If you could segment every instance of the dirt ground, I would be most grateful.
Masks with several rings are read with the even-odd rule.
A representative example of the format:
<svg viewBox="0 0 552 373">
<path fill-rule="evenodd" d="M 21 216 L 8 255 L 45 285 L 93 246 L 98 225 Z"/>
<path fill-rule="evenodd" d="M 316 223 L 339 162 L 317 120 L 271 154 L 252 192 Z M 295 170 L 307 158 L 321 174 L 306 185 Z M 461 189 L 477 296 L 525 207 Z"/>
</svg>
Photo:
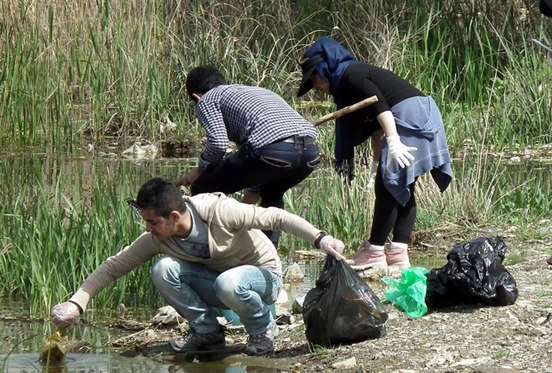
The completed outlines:
<svg viewBox="0 0 552 373">
<path fill-rule="evenodd" d="M 251 358 L 242 353 L 220 358 L 244 361 L 253 359 L 256 366 L 279 369 L 284 372 L 323 372 L 328 371 L 351 372 L 538 372 L 552 372 L 552 269 L 544 262 L 552 253 L 552 234 L 541 240 L 521 241 L 512 234 L 503 238 L 508 248 L 506 266 L 516 280 L 520 295 L 514 305 L 502 307 L 480 306 L 455 306 L 431 312 L 420 318 L 411 318 L 390 303 L 385 303 L 389 315 L 385 337 L 333 348 L 310 350 L 305 338 L 305 328 L 300 314 L 294 316 L 295 320 L 291 323 L 278 326 L 280 331 L 274 354 L 261 358 Z M 124 354 L 145 354 L 165 351 L 167 359 L 175 359 L 165 348 L 167 341 L 179 333 L 176 329 L 163 329 L 146 324 L 137 326 L 135 332 L 128 337 L 113 342 L 113 346 L 120 348 Z M 238 349 L 244 345 L 247 335 L 238 329 L 229 329 L 227 340 L 230 349 Z M 370 276 L 368 282 L 383 301 L 385 288 L 376 284 L 378 276 Z M 438 247 L 453 247 L 444 241 L 452 237 L 445 237 L 439 242 L 430 242 Z M 508 266 L 508 256 L 523 258 Z M 549 230 L 552 224 L 543 222 L 544 229 Z M 130 352 L 129 345 L 135 345 Z"/>
</svg>

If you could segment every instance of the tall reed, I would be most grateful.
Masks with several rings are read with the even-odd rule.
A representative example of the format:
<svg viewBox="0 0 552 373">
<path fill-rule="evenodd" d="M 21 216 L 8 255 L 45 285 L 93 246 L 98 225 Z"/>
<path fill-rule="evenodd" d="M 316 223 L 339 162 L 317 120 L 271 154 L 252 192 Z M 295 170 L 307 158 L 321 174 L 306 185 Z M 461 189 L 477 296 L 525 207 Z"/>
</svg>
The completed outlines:
<svg viewBox="0 0 552 373">
<path fill-rule="evenodd" d="M 54 161 L 47 169 L 56 171 L 45 174 L 41 164 L 33 164 L 31 173 L 25 174 L 25 182 L 18 182 L 18 176 L 11 174 L 10 185 L 18 185 L 18 189 L 5 194 L 0 205 L 0 215 L 3 219 L 2 244 L 3 249 L 0 256 L 0 295 L 29 300 L 32 313 L 43 312 L 53 304 L 65 300 L 74 293 L 85 278 L 104 260 L 128 244 L 144 230 L 143 225 L 132 218 L 132 214 L 124 202 L 126 198 L 134 196 L 137 190 L 135 176 L 130 180 L 120 176 L 119 172 L 110 173 L 110 166 L 101 171 L 84 168 L 77 169 L 77 173 L 70 172 L 63 163 Z M 159 295 L 154 291 L 149 276 L 149 266 L 146 265 L 125 276 L 96 297 L 92 304 L 107 305 L 114 307 L 124 299 L 131 304 L 154 304 Z"/>
<path fill-rule="evenodd" d="M 173 0 L 133 1 L 97 1 L 75 5 L 55 0 L 44 5 L 36 1 L 2 2 L 0 6 L 2 27 L 0 31 L 0 145 L 38 146 L 70 151 L 86 142 L 101 144 L 115 140 L 125 143 L 139 139 L 154 142 L 169 138 L 195 138 L 204 135 L 195 122 L 183 87 L 187 71 L 199 64 L 211 63 L 220 67 L 230 82 L 262 85 L 278 92 L 294 105 L 298 102 L 294 96 L 300 76 L 298 64 L 305 47 L 319 35 L 329 35 L 344 43 L 358 58 L 392 69 L 435 97 L 447 116 L 456 121 L 447 125 L 466 129 L 462 134 L 451 131 L 451 143 L 458 147 L 466 136 L 477 142 L 481 124 L 471 113 L 488 109 L 488 100 L 493 101 L 491 121 L 502 128 L 486 140 L 501 148 L 511 138 L 523 145 L 535 145 L 550 142 L 550 133 L 544 128 L 551 120 L 546 87 L 550 74 L 541 51 L 526 42 L 531 37 L 542 38 L 544 27 L 536 8 L 519 0 L 466 2 L 462 0 L 405 3 L 398 1 L 289 2 L 285 0 L 244 2 L 231 0 L 211 2 L 186 2 Z M 172 134 L 160 133 L 160 124 L 168 117 L 181 126 Z M 518 133 L 521 118 L 531 118 L 531 135 Z"/>
<path fill-rule="evenodd" d="M 68 298 L 100 263 L 134 240 L 144 229 L 143 224 L 133 218 L 124 200 L 135 195 L 140 185 L 152 176 L 172 177 L 177 162 L 146 162 L 138 165 L 128 161 L 86 160 L 69 160 L 50 157 L 43 159 L 14 159 L 9 162 L 0 162 L 0 176 L 4 186 L 0 199 L 0 296 L 29 300 L 31 314 L 46 316 L 51 305 Z M 460 232 L 476 232 L 479 227 L 493 226 L 498 234 L 511 225 L 522 227 L 520 234 L 531 233 L 533 223 L 546 218 L 552 208 L 549 196 L 552 192 L 547 173 L 525 164 L 505 168 L 491 158 L 466 156 L 465 162 L 455 165 L 453 182 L 447 191 L 440 193 L 427 174 L 421 178 L 416 193 L 419 211 L 414 234 L 415 238 L 444 227 L 458 226 Z M 286 209 L 303 217 L 347 243 L 346 255 L 351 255 L 362 241 L 368 238 L 373 212 L 374 193 L 369 184 L 368 167 L 357 166 L 355 179 L 349 186 L 330 167 L 324 166 L 317 170 L 306 180 L 286 194 Z M 91 307 L 116 308 L 118 304 L 156 306 L 162 303 L 151 283 L 149 271 L 150 262 L 117 281 L 93 300 Z M 281 255 L 300 249 L 312 249 L 309 243 L 284 233 L 280 247 Z"/>
</svg>

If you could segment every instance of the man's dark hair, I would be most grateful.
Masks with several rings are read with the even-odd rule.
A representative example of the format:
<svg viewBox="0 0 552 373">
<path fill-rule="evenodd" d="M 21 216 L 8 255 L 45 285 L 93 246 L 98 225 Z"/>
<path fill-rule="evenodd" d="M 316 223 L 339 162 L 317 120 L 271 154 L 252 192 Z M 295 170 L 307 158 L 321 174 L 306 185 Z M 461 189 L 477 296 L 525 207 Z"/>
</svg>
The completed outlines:
<svg viewBox="0 0 552 373">
<path fill-rule="evenodd" d="M 171 211 L 185 212 L 186 206 L 182 196 L 182 194 L 178 187 L 170 181 L 158 177 L 150 180 L 143 184 L 139 190 L 135 204 L 141 209 L 152 209 L 156 214 L 164 217 L 168 217 Z"/>
<path fill-rule="evenodd" d="M 192 97 L 192 94 L 197 93 L 205 94 L 208 91 L 218 86 L 227 84 L 225 79 L 218 69 L 212 66 L 200 66 L 191 70 L 188 75 L 186 81 L 186 89 L 189 96 Z"/>
</svg>

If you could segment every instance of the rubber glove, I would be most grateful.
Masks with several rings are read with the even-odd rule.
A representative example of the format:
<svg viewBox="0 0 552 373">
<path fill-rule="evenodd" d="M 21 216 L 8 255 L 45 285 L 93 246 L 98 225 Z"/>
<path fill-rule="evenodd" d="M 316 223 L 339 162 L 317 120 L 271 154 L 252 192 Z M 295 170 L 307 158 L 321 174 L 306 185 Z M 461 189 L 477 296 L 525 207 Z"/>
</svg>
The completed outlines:
<svg viewBox="0 0 552 373">
<path fill-rule="evenodd" d="M 377 173 L 377 170 L 379 165 L 379 161 L 373 161 L 371 162 L 370 171 L 368 185 L 369 188 L 372 187 L 375 181 Z"/>
<path fill-rule="evenodd" d="M 332 256 L 339 260 L 343 259 L 341 253 L 343 253 L 345 247 L 344 243 L 340 240 L 335 238 L 330 235 L 326 235 L 320 240 L 319 247 L 320 251 Z"/>
<path fill-rule="evenodd" d="M 401 142 L 398 134 L 387 137 L 386 136 L 386 140 L 388 145 L 388 149 L 387 168 L 391 168 L 393 162 L 397 162 L 400 168 L 411 166 L 409 160 L 415 160 L 414 156 L 409 153 L 417 150 L 417 147 L 409 147 L 405 145 Z"/>
<path fill-rule="evenodd" d="M 51 312 L 51 322 L 58 327 L 66 327 L 79 321 L 80 315 L 80 309 L 76 303 L 71 302 L 67 301 L 68 302 L 61 303 L 54 306 Z"/>
</svg>

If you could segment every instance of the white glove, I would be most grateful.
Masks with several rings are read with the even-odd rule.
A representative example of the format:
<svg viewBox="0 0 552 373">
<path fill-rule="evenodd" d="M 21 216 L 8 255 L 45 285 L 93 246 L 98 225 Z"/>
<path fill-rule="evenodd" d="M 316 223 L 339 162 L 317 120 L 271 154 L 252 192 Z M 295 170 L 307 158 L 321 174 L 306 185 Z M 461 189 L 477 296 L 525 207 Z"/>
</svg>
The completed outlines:
<svg viewBox="0 0 552 373">
<path fill-rule="evenodd" d="M 377 173 L 377 170 L 379 165 L 379 161 L 373 161 L 371 162 L 370 171 L 368 185 L 369 188 L 372 187 L 375 181 Z"/>
<path fill-rule="evenodd" d="M 417 150 L 417 147 L 408 147 L 401 142 L 398 134 L 386 138 L 388 146 L 388 150 L 387 167 L 391 168 L 393 162 L 397 162 L 400 168 L 403 168 L 410 165 L 409 160 L 415 160 L 414 156 L 409 153 Z"/>
<path fill-rule="evenodd" d="M 341 240 L 335 238 L 330 235 L 326 235 L 320 240 L 319 247 L 320 251 L 321 251 L 336 258 L 337 260 L 341 260 L 343 258 L 341 254 L 344 250 L 345 246 Z"/>
<path fill-rule="evenodd" d="M 77 322 L 80 317 L 80 309 L 74 302 L 67 302 L 61 303 L 54 306 L 51 312 L 51 321 L 58 327 L 66 327 Z"/>
</svg>

